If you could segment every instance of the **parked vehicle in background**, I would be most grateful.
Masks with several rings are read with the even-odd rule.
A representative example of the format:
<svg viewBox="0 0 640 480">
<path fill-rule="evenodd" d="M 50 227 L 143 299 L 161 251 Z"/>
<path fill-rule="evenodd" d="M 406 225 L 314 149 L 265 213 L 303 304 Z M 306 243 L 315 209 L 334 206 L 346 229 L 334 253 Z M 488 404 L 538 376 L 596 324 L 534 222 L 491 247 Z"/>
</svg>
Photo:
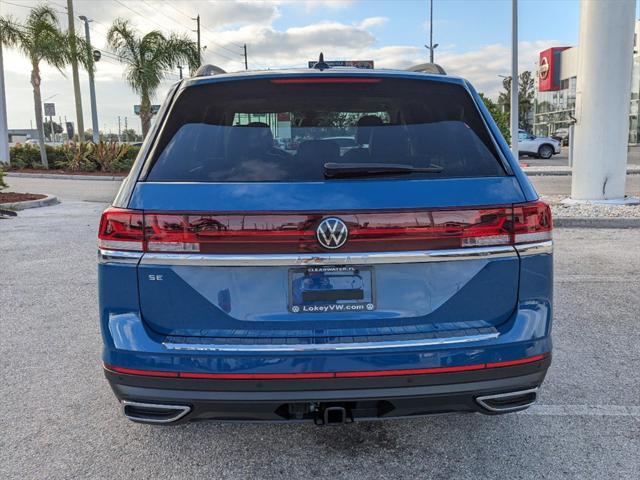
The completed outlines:
<svg viewBox="0 0 640 480">
<path fill-rule="evenodd" d="M 337 143 L 341 154 L 343 154 L 349 150 L 357 147 L 358 145 L 354 136 L 342 136 L 340 137 L 327 137 L 323 139 L 326 141 L 331 141 Z"/>
<path fill-rule="evenodd" d="M 561 153 L 560 142 L 549 137 L 538 137 L 523 130 L 519 130 L 518 135 L 518 147 L 520 155 L 526 155 L 544 159 L 550 159 L 553 155 Z"/>
<path fill-rule="evenodd" d="M 567 128 L 558 128 L 551 136 L 551 138 L 558 141 L 563 146 L 568 146 L 569 142 L 569 129 Z"/>
<path fill-rule="evenodd" d="M 112 205 L 103 213 L 99 229 L 99 296 L 105 374 L 127 417 L 138 422 L 161 424 L 200 420 L 267 421 L 305 421 L 326 424 L 452 412 L 504 413 L 522 410 L 534 402 L 551 361 L 552 283 L 552 224 L 550 208 L 539 199 L 475 90 L 463 79 L 440 74 L 331 68 L 225 74 L 184 79 L 171 90 L 145 145 Z M 294 154 L 274 143 L 273 130 L 289 131 L 299 144 Z M 356 131 L 357 147 L 343 151 L 338 140 Z M 246 118 L 288 118 L 274 125 Z"/>
</svg>

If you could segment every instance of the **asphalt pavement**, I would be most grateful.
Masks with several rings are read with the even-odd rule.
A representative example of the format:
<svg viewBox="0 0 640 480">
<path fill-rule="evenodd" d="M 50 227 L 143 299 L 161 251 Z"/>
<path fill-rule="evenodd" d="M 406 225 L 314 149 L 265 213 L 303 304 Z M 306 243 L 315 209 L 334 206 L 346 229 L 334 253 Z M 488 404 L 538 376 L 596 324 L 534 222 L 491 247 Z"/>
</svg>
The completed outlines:
<svg viewBox="0 0 640 480">
<path fill-rule="evenodd" d="M 434 478 L 438 479 L 477 478 L 538 479 L 542 478 L 637 479 L 640 471 L 640 263 L 640 230 L 556 229 L 554 359 L 538 405 L 523 413 L 500 416 L 456 415 L 352 424 L 339 427 L 317 427 L 309 425 L 244 425 L 205 423 L 163 428 L 135 424 L 124 419 L 101 371 L 96 281 L 96 233 L 99 216 L 117 187 L 117 182 L 47 180 L 46 191 L 63 197 L 60 205 L 20 212 L 17 218 L 0 221 L 0 377 L 2 414 L 0 418 L 0 479 L 156 478 L 275 478 Z M 35 185 L 35 179 L 8 179 L 11 184 Z"/>
</svg>

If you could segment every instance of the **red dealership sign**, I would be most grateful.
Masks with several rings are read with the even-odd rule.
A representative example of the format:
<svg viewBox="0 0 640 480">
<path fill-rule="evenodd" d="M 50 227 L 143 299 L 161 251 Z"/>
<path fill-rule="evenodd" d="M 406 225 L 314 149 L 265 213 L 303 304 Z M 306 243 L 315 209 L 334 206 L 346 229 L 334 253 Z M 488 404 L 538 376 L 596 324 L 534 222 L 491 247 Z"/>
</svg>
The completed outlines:
<svg viewBox="0 0 640 480">
<path fill-rule="evenodd" d="M 570 47 L 553 47 L 541 52 L 539 61 L 538 74 L 539 79 L 538 86 L 538 91 L 552 91 L 560 89 L 560 53 Z"/>
</svg>

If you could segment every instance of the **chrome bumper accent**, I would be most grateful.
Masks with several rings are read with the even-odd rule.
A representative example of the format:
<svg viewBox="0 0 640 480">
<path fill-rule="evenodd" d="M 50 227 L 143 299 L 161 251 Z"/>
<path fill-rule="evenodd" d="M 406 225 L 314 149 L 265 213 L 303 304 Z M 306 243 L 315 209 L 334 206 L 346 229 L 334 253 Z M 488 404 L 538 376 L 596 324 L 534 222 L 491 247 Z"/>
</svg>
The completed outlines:
<svg viewBox="0 0 640 480">
<path fill-rule="evenodd" d="M 516 249 L 512 246 L 493 246 L 491 247 L 475 247 L 441 250 L 386 252 L 351 253 L 295 254 L 263 254 L 243 255 L 231 254 L 227 255 L 209 254 L 203 254 L 145 253 L 140 260 L 140 265 L 177 265 L 226 267 L 241 266 L 296 266 L 319 265 L 355 265 L 417 263 L 485 259 L 494 258 L 513 257 L 517 256 Z"/>
<path fill-rule="evenodd" d="M 163 342 L 163 346 L 169 350 L 215 352 L 296 352 L 362 350 L 408 348 L 478 342 L 498 338 L 499 332 L 465 336 L 434 338 L 415 340 L 389 341 L 385 342 L 349 343 L 303 344 L 275 344 L 271 345 L 259 344 L 236 345 L 230 344 L 213 344 L 177 343 Z"/>
<path fill-rule="evenodd" d="M 537 400 L 538 387 L 529 389 L 498 394 L 482 396 L 476 398 L 477 403 L 484 408 L 489 411 L 498 413 L 503 412 L 512 412 L 526 409 Z M 533 398 L 531 402 L 516 406 L 494 407 L 488 404 L 491 400 L 502 400 L 512 398 L 516 398 L 523 395 L 527 395 L 529 394 L 533 394 Z"/>
<path fill-rule="evenodd" d="M 142 252 L 122 251 L 118 251 L 103 249 L 98 249 L 98 260 L 100 264 L 116 263 L 137 264 L 140 260 L 143 254 Z"/>
<path fill-rule="evenodd" d="M 520 256 L 524 256 L 542 254 L 551 254 L 553 251 L 553 243 L 552 239 L 547 241 L 525 244 L 516 245 L 515 248 Z"/>
</svg>

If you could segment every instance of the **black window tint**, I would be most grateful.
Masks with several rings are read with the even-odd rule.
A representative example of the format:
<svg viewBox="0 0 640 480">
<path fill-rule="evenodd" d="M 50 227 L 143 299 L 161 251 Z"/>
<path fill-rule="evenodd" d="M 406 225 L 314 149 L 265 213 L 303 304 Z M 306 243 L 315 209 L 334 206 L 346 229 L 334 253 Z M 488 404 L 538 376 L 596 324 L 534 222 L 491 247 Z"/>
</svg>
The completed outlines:
<svg viewBox="0 0 640 480">
<path fill-rule="evenodd" d="M 156 146 L 147 181 L 201 181 L 205 182 L 246 181 L 323 181 L 325 163 L 400 163 L 418 167 L 441 166 L 441 172 L 412 174 L 411 178 L 434 178 L 505 175 L 492 140 L 469 94 L 459 85 L 423 80 L 383 78 L 377 83 L 314 84 L 277 84 L 268 79 L 233 81 L 191 86 L 182 91 L 175 102 Z M 384 178 L 408 178 L 405 174 Z"/>
</svg>

